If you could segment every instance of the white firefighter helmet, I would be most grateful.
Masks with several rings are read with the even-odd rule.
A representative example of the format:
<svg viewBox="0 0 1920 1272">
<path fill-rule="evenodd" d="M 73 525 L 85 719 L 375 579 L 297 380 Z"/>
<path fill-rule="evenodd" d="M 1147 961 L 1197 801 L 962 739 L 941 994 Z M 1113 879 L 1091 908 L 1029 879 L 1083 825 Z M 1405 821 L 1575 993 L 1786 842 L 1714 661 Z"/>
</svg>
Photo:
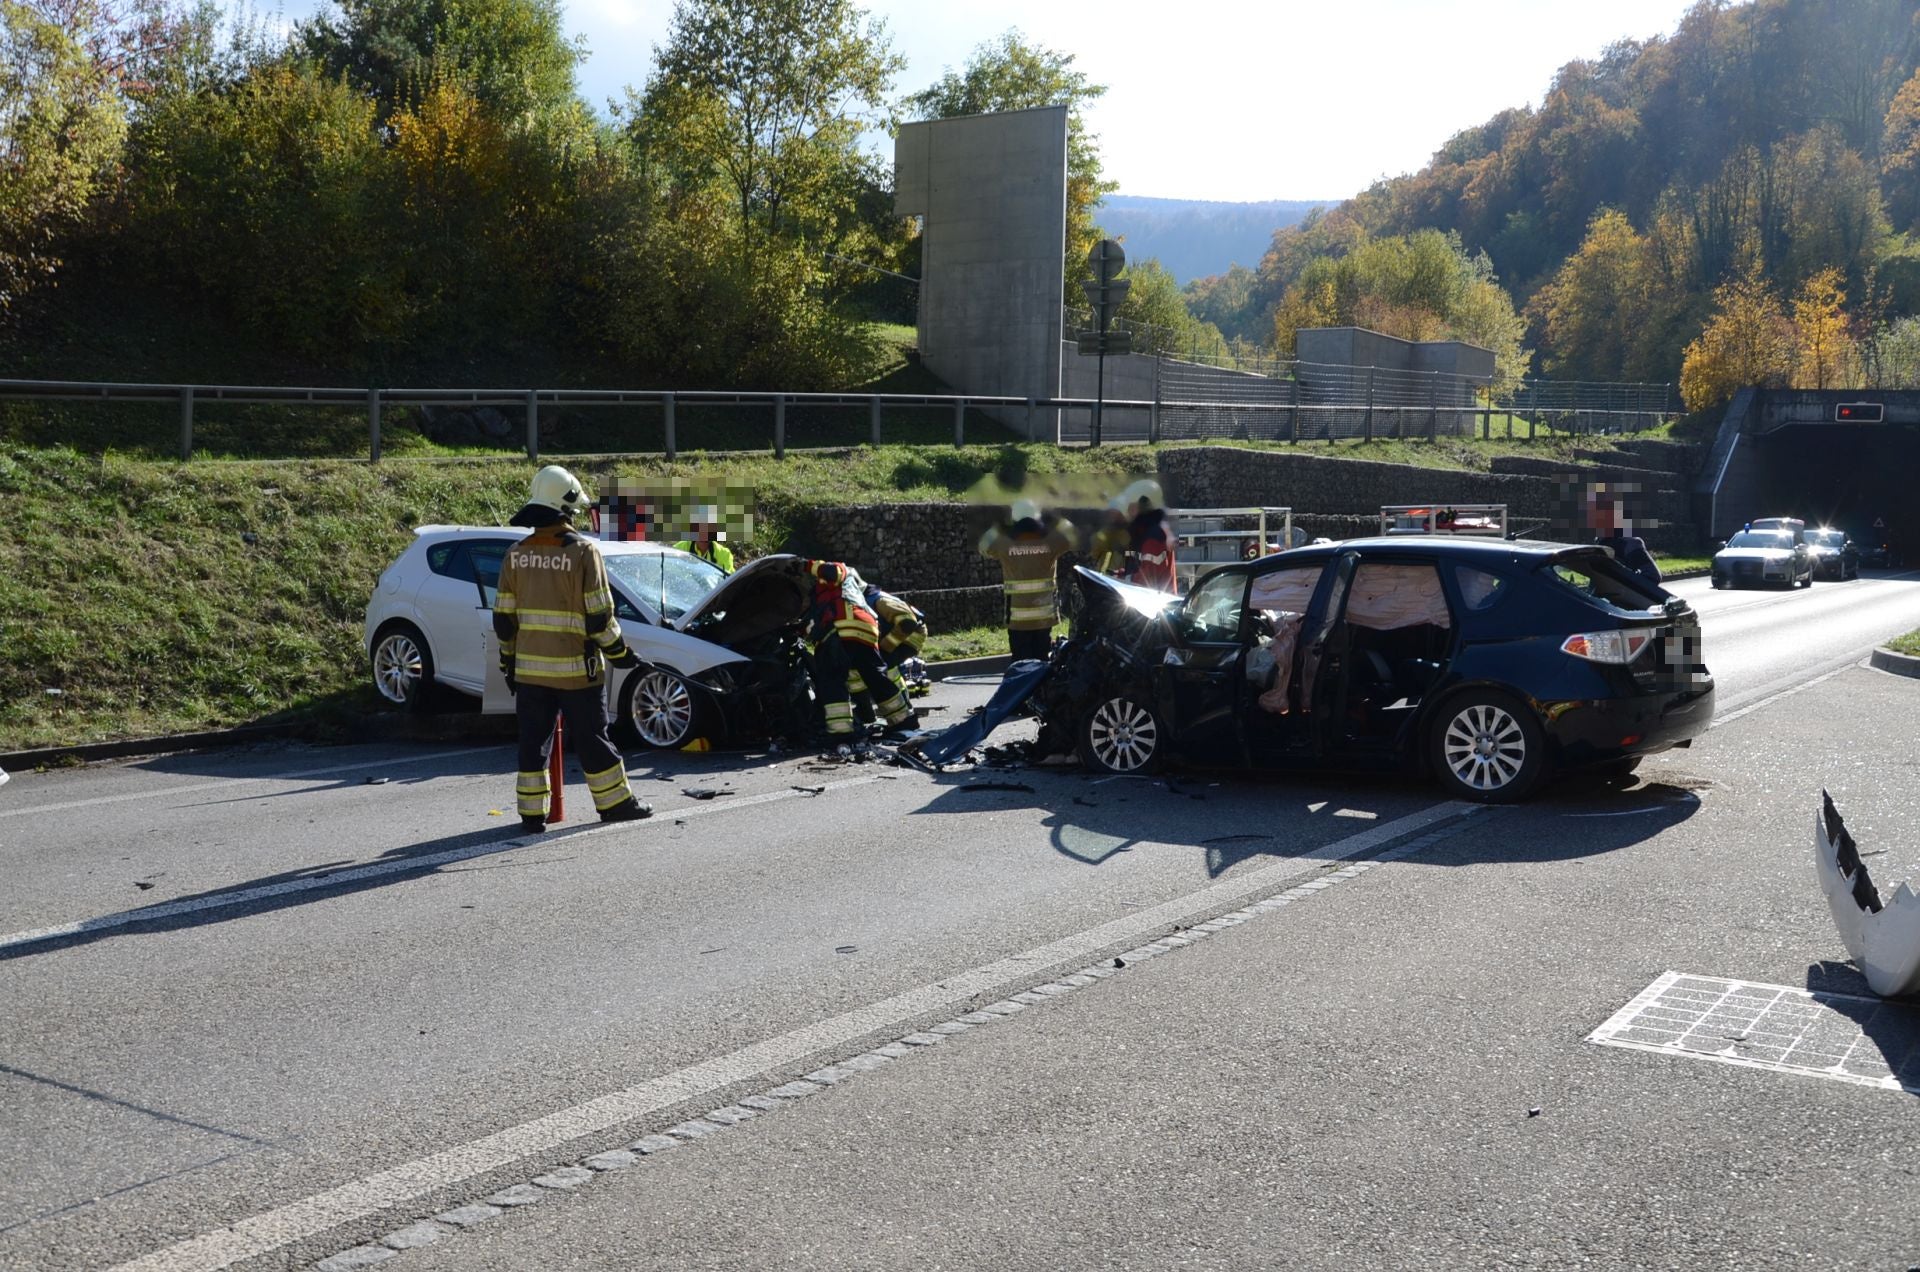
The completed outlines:
<svg viewBox="0 0 1920 1272">
<path fill-rule="evenodd" d="M 1122 493 L 1120 497 L 1126 511 L 1134 515 L 1161 508 L 1163 504 L 1163 492 L 1158 483 L 1149 479 L 1142 479 L 1131 484 Z"/>
<path fill-rule="evenodd" d="M 1014 501 L 1011 506 L 1010 513 L 1010 518 L 1012 522 L 1037 521 L 1041 516 L 1041 510 L 1038 504 L 1030 499 L 1022 498 Z"/>
<path fill-rule="evenodd" d="M 529 502 L 571 517 L 586 510 L 589 501 L 580 483 L 567 469 L 558 465 L 548 465 L 534 475 L 530 487 Z"/>
</svg>

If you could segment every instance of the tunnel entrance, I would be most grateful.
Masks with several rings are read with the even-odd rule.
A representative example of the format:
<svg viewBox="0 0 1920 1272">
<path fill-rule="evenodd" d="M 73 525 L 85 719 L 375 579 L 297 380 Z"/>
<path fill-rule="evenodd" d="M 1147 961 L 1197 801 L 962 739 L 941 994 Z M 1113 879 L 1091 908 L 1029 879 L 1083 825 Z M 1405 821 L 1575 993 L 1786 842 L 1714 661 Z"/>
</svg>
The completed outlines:
<svg viewBox="0 0 1920 1272">
<path fill-rule="evenodd" d="M 1861 425 L 1812 423 L 1786 425 L 1756 439 L 1760 470 L 1757 485 L 1764 510 L 1754 509 L 1748 516 L 1795 516 L 1810 524 L 1843 528 L 1865 547 L 1877 517 L 1885 521 L 1888 538 L 1903 560 L 1913 560 L 1920 546 L 1920 428 L 1901 424 Z"/>
</svg>

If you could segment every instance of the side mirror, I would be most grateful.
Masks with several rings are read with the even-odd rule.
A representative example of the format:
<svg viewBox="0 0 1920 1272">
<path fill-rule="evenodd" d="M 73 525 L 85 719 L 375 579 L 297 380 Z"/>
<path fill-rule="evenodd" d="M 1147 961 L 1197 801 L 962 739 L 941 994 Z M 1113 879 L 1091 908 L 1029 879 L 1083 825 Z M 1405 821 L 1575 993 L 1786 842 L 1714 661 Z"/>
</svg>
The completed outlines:
<svg viewBox="0 0 1920 1272">
<path fill-rule="evenodd" d="M 1714 546 L 1716 551 L 1723 550 L 1727 547 L 1727 542 L 1723 540 L 1721 541 L 1716 541 Z"/>
</svg>

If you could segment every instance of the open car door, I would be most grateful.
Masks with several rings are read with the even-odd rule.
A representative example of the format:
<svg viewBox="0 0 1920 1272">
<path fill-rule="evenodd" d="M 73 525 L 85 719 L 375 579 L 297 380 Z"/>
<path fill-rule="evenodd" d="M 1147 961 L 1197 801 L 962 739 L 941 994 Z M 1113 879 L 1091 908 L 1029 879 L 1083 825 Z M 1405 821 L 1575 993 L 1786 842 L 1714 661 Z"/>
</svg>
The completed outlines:
<svg viewBox="0 0 1920 1272">
<path fill-rule="evenodd" d="M 1238 713 L 1245 749 L 1251 763 L 1288 765 L 1317 756 L 1326 749 L 1330 705 L 1325 701 L 1339 674 L 1328 676 L 1329 651 L 1335 671 L 1344 666 L 1344 651 L 1340 641 L 1346 599 L 1357 565 L 1357 554 L 1349 553 L 1263 571 L 1253 577 L 1249 591 L 1249 622 Z"/>
</svg>

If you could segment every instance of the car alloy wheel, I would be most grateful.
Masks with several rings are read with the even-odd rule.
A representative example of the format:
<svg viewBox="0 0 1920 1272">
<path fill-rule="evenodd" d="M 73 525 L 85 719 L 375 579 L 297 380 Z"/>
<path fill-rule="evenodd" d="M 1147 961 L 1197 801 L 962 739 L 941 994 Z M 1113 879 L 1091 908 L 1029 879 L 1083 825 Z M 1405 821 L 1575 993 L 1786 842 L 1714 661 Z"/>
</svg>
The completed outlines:
<svg viewBox="0 0 1920 1272">
<path fill-rule="evenodd" d="M 385 629 L 376 641 L 372 659 L 373 678 L 377 691 L 389 703 L 411 709 L 420 709 L 424 704 L 432 675 L 432 658 L 417 630 L 405 623 Z"/>
<path fill-rule="evenodd" d="M 646 745 L 661 749 L 673 749 L 683 746 L 692 739 L 699 706 L 691 686 L 680 675 L 657 666 L 637 673 L 627 691 L 630 706 L 628 713 L 637 734 Z"/>
<path fill-rule="evenodd" d="M 1516 703 L 1499 694 L 1475 692 L 1446 706 L 1437 733 L 1437 768 L 1446 784 L 1465 797 L 1486 802 L 1507 802 L 1523 798 L 1539 780 L 1545 767 L 1544 741 L 1538 724 Z"/>
<path fill-rule="evenodd" d="M 1113 773 L 1138 773 L 1151 771 L 1159 764 L 1164 748 L 1162 724 L 1151 709 L 1129 696 L 1117 695 L 1106 699 L 1091 713 L 1083 727 L 1083 756 L 1094 767 Z"/>
</svg>

